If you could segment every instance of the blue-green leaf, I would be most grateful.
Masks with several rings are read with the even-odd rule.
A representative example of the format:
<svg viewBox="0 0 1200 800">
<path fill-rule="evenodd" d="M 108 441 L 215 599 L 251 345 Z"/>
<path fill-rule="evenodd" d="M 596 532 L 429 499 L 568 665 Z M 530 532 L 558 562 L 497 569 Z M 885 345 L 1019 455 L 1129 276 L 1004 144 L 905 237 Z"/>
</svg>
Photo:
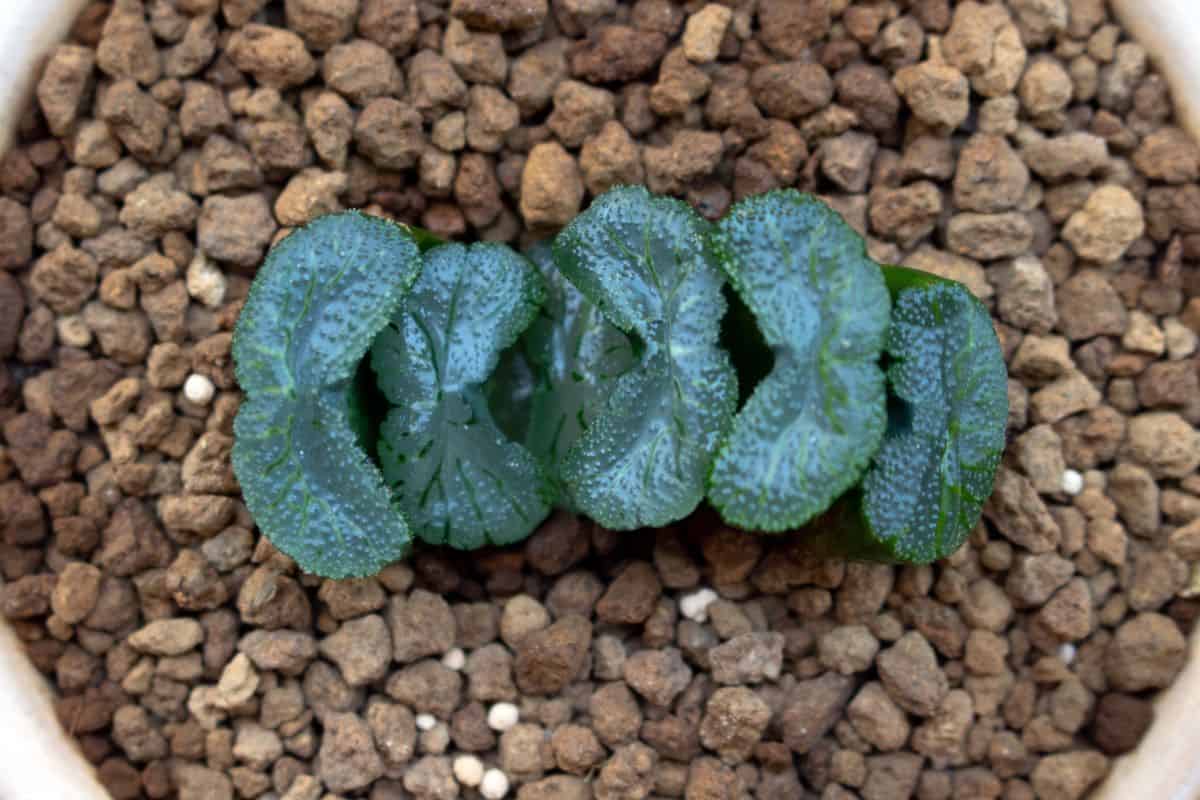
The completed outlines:
<svg viewBox="0 0 1200 800">
<path fill-rule="evenodd" d="M 523 442 L 528 446 L 527 438 L 530 427 L 532 404 L 537 382 L 524 350 L 523 339 L 501 353 L 497 366 L 485 385 L 489 408 L 498 427 L 505 436 L 514 441 Z"/>
<path fill-rule="evenodd" d="M 293 402 L 277 402 L 273 397 L 253 396 L 244 402 L 235 421 L 233 461 L 247 504 L 260 528 L 276 546 L 309 572 L 331 578 L 367 576 L 407 554 L 411 540 L 404 520 L 393 507 L 377 468 L 370 462 L 351 429 L 345 393 L 336 387 L 300 396 Z"/>
<path fill-rule="evenodd" d="M 570 505 L 608 528 L 622 530 L 667 524 L 688 515 L 703 498 L 705 478 L 736 406 L 737 382 L 727 354 L 718 345 L 720 321 L 726 307 L 721 292 L 723 278 L 706 243 L 709 225 L 682 201 L 652 196 L 640 186 L 611 189 L 559 234 L 553 245 L 553 261 L 565 277 L 631 343 L 629 352 L 638 362 L 630 367 L 621 337 L 598 323 L 583 304 L 566 317 L 576 327 L 561 329 L 567 344 L 574 340 L 586 343 L 589 352 L 584 358 L 588 372 L 579 395 L 557 401 L 562 409 L 584 411 L 568 433 L 577 437 L 559 460 L 558 474 Z M 569 437 L 552 440 L 557 454 Z"/>
<path fill-rule="evenodd" d="M 892 395 L 885 438 L 862 484 L 863 515 L 873 540 L 895 560 L 916 563 L 931 562 L 955 552 L 977 524 L 983 503 L 992 492 L 996 471 L 1003 451 L 1008 410 L 1007 374 L 1000 346 L 987 309 L 961 284 L 903 268 L 889 267 L 884 271 L 897 296 L 886 347 L 892 361 L 887 373 Z"/>
<path fill-rule="evenodd" d="M 736 418 L 730 436 L 718 454 L 710 480 L 709 497 L 726 521 L 751 530 L 780 531 L 795 528 L 827 509 L 836 498 L 857 482 L 880 443 L 885 424 L 885 379 L 878 363 L 889 318 L 889 296 L 878 266 L 867 257 L 863 241 L 828 205 L 789 189 L 743 200 L 719 223 L 713 237 L 714 246 L 735 290 L 753 314 L 774 358 L 772 371 L 755 389 Z"/>
<path fill-rule="evenodd" d="M 591 425 L 615 387 L 616 381 L 637 363 L 635 341 L 604 318 L 597 307 L 586 299 L 553 264 L 551 249 L 547 244 L 530 250 L 529 257 L 539 268 L 547 285 L 547 298 L 538 317 L 523 337 L 523 352 L 534 380 L 526 442 L 533 453 L 556 473 L 567 453 Z M 562 493 L 562 502 L 569 503 L 569 498 Z"/>
<path fill-rule="evenodd" d="M 512 345 L 533 319 L 544 295 L 541 278 L 529 262 L 500 244 L 444 245 L 426 252 L 423 272 L 390 324 L 374 342 L 371 359 L 380 388 L 392 406 L 382 426 L 378 452 L 385 477 L 415 533 L 425 541 L 462 548 L 509 543 L 528 536 L 549 511 L 549 487 L 541 467 L 525 447 L 506 438 L 492 417 L 483 385 L 496 367 L 502 350 Z"/>
<path fill-rule="evenodd" d="M 333 578 L 369 575 L 407 553 L 411 538 L 403 517 L 394 509 L 381 475 L 362 449 L 352 425 L 353 380 L 357 366 L 379 330 L 383 328 L 420 272 L 419 253 L 408 232 L 393 223 L 354 212 L 323 217 L 287 237 L 270 252 L 255 280 L 237 324 L 232 348 L 238 380 L 247 395 L 236 420 L 232 460 L 249 510 L 272 543 L 307 571 Z"/>
</svg>

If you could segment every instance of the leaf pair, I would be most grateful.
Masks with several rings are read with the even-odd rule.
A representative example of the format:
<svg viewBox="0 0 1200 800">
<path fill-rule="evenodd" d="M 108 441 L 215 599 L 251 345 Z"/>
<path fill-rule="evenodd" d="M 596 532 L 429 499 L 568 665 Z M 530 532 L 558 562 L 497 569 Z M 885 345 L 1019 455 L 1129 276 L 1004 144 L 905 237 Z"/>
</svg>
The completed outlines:
<svg viewBox="0 0 1200 800">
<path fill-rule="evenodd" d="M 523 409 L 510 427 L 545 464 L 554 479 L 559 504 L 587 515 L 610 529 L 624 530 L 665 525 L 690 514 L 704 498 L 712 456 L 727 431 L 736 408 L 737 380 L 729 358 L 718 342 L 725 303 L 721 293 L 723 277 L 708 243 L 709 225 L 682 201 L 653 196 L 641 187 L 620 187 L 601 196 L 551 243 L 530 252 L 548 284 L 547 301 L 541 313 L 493 381 L 494 406 Z"/>
<path fill-rule="evenodd" d="M 540 277 L 527 261 L 500 245 L 442 245 L 422 255 L 410 230 L 388 221 L 352 212 L 322 217 L 286 238 L 267 255 L 239 319 L 233 347 L 238 379 L 247 396 L 236 420 L 233 462 L 248 507 L 272 542 L 308 571 L 332 578 L 369 575 L 407 554 L 413 536 L 462 548 L 510 542 L 526 536 L 548 512 L 546 479 L 529 451 L 503 437 L 491 418 L 482 388 L 502 349 L 511 344 L 532 319 L 544 294 Z M 362 447 L 371 420 L 354 377 L 368 347 L 383 395 L 393 405 L 382 424 L 378 446 L 383 475 Z"/>
<path fill-rule="evenodd" d="M 533 320 L 545 294 L 542 278 L 527 260 L 500 244 L 446 244 L 426 252 L 423 273 L 372 347 L 371 362 L 380 388 L 392 407 L 382 425 L 378 453 L 384 476 L 417 535 L 427 542 L 469 549 L 489 544 L 506 544 L 525 538 L 548 513 L 550 494 L 547 477 L 528 449 L 508 439 L 493 420 L 484 388 L 501 355 Z"/>
<path fill-rule="evenodd" d="M 390 222 L 352 212 L 322 218 L 277 244 L 261 267 L 241 313 L 232 345 L 238 379 L 246 395 L 236 419 L 232 460 L 248 508 L 274 544 L 311 572 L 335 578 L 371 574 L 407 554 L 412 536 L 403 516 L 398 513 L 379 473 L 361 447 L 351 420 L 355 370 L 380 329 L 385 326 L 420 273 L 419 250 L 406 230 Z"/>
<path fill-rule="evenodd" d="M 540 249 L 535 254 L 551 288 L 543 316 L 526 337 L 525 353 L 536 381 L 526 441 L 556 476 L 561 503 L 616 531 L 660 526 L 687 516 L 702 500 L 713 451 L 725 434 L 736 405 L 737 381 L 728 356 L 717 343 L 725 305 L 721 293 L 723 279 L 707 243 L 708 224 L 683 202 L 651 195 L 641 187 L 620 187 L 605 194 L 554 239 L 552 250 Z"/>
<path fill-rule="evenodd" d="M 780 191 L 742 201 L 716 226 L 715 247 L 738 295 L 753 314 L 775 357 L 773 370 L 751 393 L 714 465 L 709 497 L 727 521 L 745 528 L 778 531 L 799 527 L 827 511 L 844 492 L 855 489 L 820 526 L 822 550 L 852 556 L 924 564 L 957 550 L 976 523 L 1003 449 L 1007 406 L 1006 371 L 988 312 L 962 285 L 903 267 L 880 267 L 867 257 L 862 240 L 824 203 L 792 191 Z M 884 377 L 881 354 L 891 363 Z"/>
</svg>

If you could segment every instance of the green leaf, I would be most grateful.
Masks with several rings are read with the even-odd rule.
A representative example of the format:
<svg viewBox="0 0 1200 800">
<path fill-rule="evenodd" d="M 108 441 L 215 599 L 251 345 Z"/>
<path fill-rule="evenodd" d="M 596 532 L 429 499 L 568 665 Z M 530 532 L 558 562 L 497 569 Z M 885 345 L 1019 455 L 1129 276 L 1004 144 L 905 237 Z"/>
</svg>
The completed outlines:
<svg viewBox="0 0 1200 800">
<path fill-rule="evenodd" d="M 730 436 L 717 457 L 710 480 L 709 497 L 726 521 L 743 528 L 777 532 L 797 527 L 825 510 L 858 480 L 878 446 L 885 426 L 885 378 L 878 364 L 889 317 L 889 296 L 878 266 L 867 257 L 863 241 L 833 210 L 815 198 L 785 189 L 743 200 L 718 225 L 712 242 L 737 294 L 756 318 L 763 337 L 775 356 L 772 370 L 755 389 L 736 418 Z"/>
<path fill-rule="evenodd" d="M 485 243 L 468 246 L 448 244 L 427 251 L 422 275 L 372 348 L 372 363 L 380 388 L 392 406 L 382 426 L 379 454 L 385 477 L 415 533 L 425 541 L 462 548 L 514 542 L 528 536 L 549 511 L 547 480 L 535 458 L 524 446 L 510 440 L 500 431 L 489 410 L 484 384 L 497 365 L 501 351 L 511 346 L 533 319 L 545 292 L 534 266 L 504 245 Z"/>
<path fill-rule="evenodd" d="M 553 248 L 553 260 L 566 279 L 626 337 L 637 365 L 629 366 L 621 337 L 598 323 L 582 304 L 562 319 L 573 327 L 561 327 L 562 345 L 549 347 L 549 353 L 561 352 L 575 341 L 585 344 L 588 351 L 574 363 L 585 368 L 579 394 L 563 398 L 561 381 L 555 387 L 560 409 L 583 410 L 567 433 L 578 436 L 559 460 L 559 476 L 571 506 L 613 530 L 665 525 L 689 514 L 703 498 L 705 478 L 736 406 L 737 382 L 727 354 L 717 344 L 725 304 L 721 295 L 723 278 L 706 244 L 709 225 L 682 201 L 652 196 L 642 187 L 622 187 L 608 191 L 557 236 Z M 552 454 L 561 452 L 571 435 L 548 438 Z"/>
<path fill-rule="evenodd" d="M 490 412 L 501 432 L 508 438 L 528 445 L 527 438 L 531 420 L 532 403 L 537 381 L 525 353 L 523 338 L 502 352 L 497 365 L 484 387 Z"/>
<path fill-rule="evenodd" d="M 586 299 L 553 264 L 550 246 L 539 246 L 530 251 L 529 257 L 539 268 L 547 286 L 547 298 L 537 318 L 522 339 L 524 357 L 534 381 L 525 441 L 530 450 L 556 473 L 567 453 L 591 425 L 614 389 L 617 380 L 637 363 L 636 342 L 605 319 L 597 307 Z M 560 490 L 561 501 L 569 504 L 569 498 Z"/>
<path fill-rule="evenodd" d="M 367 576 L 407 554 L 411 540 L 404 520 L 393 507 L 377 468 L 368 459 L 350 426 L 346 396 L 335 387 L 321 392 L 302 395 L 293 402 L 277 402 L 274 398 L 258 396 L 244 402 L 235 421 L 234 466 L 248 506 L 260 528 L 279 549 L 293 558 L 305 571 L 331 578 Z"/>
<path fill-rule="evenodd" d="M 271 250 L 256 278 L 237 324 L 232 348 L 238 380 L 247 395 L 236 420 L 232 462 L 250 512 L 273 544 L 309 572 L 333 578 L 370 575 L 407 553 L 411 540 L 404 518 L 395 510 L 378 469 L 370 462 L 355 433 L 353 384 L 356 368 L 378 331 L 384 327 L 420 271 L 419 253 L 409 234 L 394 223 L 353 212 L 323 217 L 290 235 Z"/>
<path fill-rule="evenodd" d="M 429 230 L 416 226 L 401 223 L 401 227 L 408 232 L 422 254 L 445 243 L 445 241 Z"/>
<path fill-rule="evenodd" d="M 886 436 L 862 484 L 862 518 L 867 526 L 855 535 L 868 537 L 893 560 L 914 563 L 929 563 L 955 552 L 977 524 L 983 504 L 992 491 L 995 475 L 1004 447 L 1008 411 L 1006 367 L 988 310 L 961 284 L 904 268 L 889 267 L 884 270 L 896 298 L 886 349 L 892 361 L 887 373 L 891 391 Z"/>
</svg>

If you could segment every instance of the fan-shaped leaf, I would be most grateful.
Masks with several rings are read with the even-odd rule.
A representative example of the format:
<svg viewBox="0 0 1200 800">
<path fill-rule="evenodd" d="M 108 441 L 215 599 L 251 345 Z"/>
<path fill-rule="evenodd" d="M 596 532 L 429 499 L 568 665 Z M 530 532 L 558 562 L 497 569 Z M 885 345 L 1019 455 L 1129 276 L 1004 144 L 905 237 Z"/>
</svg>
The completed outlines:
<svg viewBox="0 0 1200 800">
<path fill-rule="evenodd" d="M 532 383 L 525 440 L 531 451 L 556 473 L 568 451 L 590 426 L 612 392 L 617 379 L 636 364 L 635 343 L 629 336 L 606 320 L 597 307 L 584 297 L 553 264 L 549 245 L 539 245 L 529 252 L 529 258 L 539 268 L 547 287 L 546 300 L 538 316 L 522 338 L 521 356 L 529 371 Z M 568 504 L 571 498 L 559 490 L 561 504 Z"/>
<path fill-rule="evenodd" d="M 889 296 L 878 266 L 866 256 L 863 240 L 831 209 L 817 199 L 787 189 L 741 201 L 718 225 L 712 241 L 738 295 L 753 314 L 775 358 L 770 374 L 756 387 L 735 420 L 731 434 L 717 456 L 710 482 L 709 498 L 727 521 L 750 530 L 780 531 L 797 527 L 821 512 L 858 480 L 882 438 L 885 419 L 884 378 L 878 363 L 888 322 Z"/>
<path fill-rule="evenodd" d="M 419 253 L 408 232 L 388 221 L 350 212 L 323 217 L 290 235 L 271 251 L 257 276 L 237 324 L 233 345 L 238 380 L 247 395 L 236 420 L 232 459 L 248 508 L 273 544 L 310 572 L 334 578 L 372 574 L 407 553 L 411 538 L 403 517 L 394 509 L 382 478 L 359 444 L 352 422 L 354 372 L 377 332 L 385 325 L 420 271 Z"/>
<path fill-rule="evenodd" d="M 497 365 L 500 355 L 531 322 L 544 295 L 541 279 L 531 264 L 501 244 L 447 245 L 426 252 L 423 273 L 391 322 L 372 346 L 372 363 L 381 390 L 392 406 L 382 426 L 378 452 L 386 479 L 415 533 L 428 542 L 463 548 L 509 543 L 528 536 L 549 511 L 547 480 L 535 458 L 523 446 L 506 438 L 491 416 L 483 385 Z"/>
<path fill-rule="evenodd" d="M 928 563 L 957 551 L 978 521 L 983 503 L 992 492 L 995 475 L 1004 446 L 1008 412 L 1007 374 L 1000 346 L 987 309 L 963 285 L 896 266 L 884 270 L 897 297 L 886 350 L 893 361 L 887 374 L 894 401 L 890 403 L 888 426 L 881 448 L 863 482 L 863 511 L 874 537 L 900 561 Z"/>
<path fill-rule="evenodd" d="M 816 547 L 829 554 L 906 563 L 929 563 L 957 551 L 978 521 L 983 503 L 991 493 L 1004 445 L 1008 408 L 1006 367 L 987 309 L 961 284 L 907 268 L 886 267 L 884 273 L 896 300 L 886 348 L 892 362 L 888 370 L 889 403 L 887 432 L 859 491 L 845 499 L 837 513 L 817 527 Z"/>
<path fill-rule="evenodd" d="M 633 345 L 627 356 L 622 339 L 597 321 L 584 304 L 563 318 L 574 327 L 559 330 L 567 346 L 573 341 L 587 344 L 585 379 L 572 387 L 582 391 L 566 400 L 562 381 L 554 387 L 560 409 L 584 411 L 568 433 L 579 436 L 560 459 L 559 477 L 572 506 L 612 530 L 664 525 L 688 515 L 703 498 L 705 478 L 736 404 L 736 378 L 726 353 L 718 346 L 719 325 L 725 306 L 721 293 L 723 278 L 707 245 L 708 224 L 681 201 L 652 196 L 641 187 L 621 187 L 607 192 L 557 236 L 553 249 L 554 263 L 581 294 Z M 551 440 L 557 454 L 571 435 Z M 626 368 L 631 355 L 638 363 Z"/>
</svg>

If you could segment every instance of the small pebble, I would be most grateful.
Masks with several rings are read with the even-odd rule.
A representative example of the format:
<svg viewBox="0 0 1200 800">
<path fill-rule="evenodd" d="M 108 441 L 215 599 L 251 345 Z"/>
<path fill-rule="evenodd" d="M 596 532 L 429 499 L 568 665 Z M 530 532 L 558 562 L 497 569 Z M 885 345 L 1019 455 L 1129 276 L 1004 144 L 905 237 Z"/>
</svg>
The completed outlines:
<svg viewBox="0 0 1200 800">
<path fill-rule="evenodd" d="M 185 397 L 189 402 L 201 405 L 206 405 L 212 400 L 215 393 L 215 387 L 212 381 L 206 376 L 194 373 L 188 377 L 184 384 L 183 391 Z"/>
<path fill-rule="evenodd" d="M 224 275 L 205 255 L 202 251 L 197 250 L 188 268 L 186 278 L 186 287 L 189 295 L 209 308 L 218 308 L 224 301 L 227 288 L 227 282 Z"/>
<path fill-rule="evenodd" d="M 417 715 L 415 721 L 417 728 L 423 731 L 431 731 L 437 724 L 437 719 L 431 714 L 423 713 Z"/>
<path fill-rule="evenodd" d="M 450 743 L 450 731 L 446 724 L 437 721 L 434 726 L 429 730 L 422 732 L 420 738 L 420 750 L 433 755 L 440 755 L 445 753 Z"/>
<path fill-rule="evenodd" d="M 1189 357 L 1195 352 L 1197 345 L 1197 338 L 1196 334 L 1176 319 L 1168 318 L 1163 322 L 1163 328 L 1169 360 L 1179 360 Z"/>
<path fill-rule="evenodd" d="M 1084 481 L 1083 476 L 1077 471 L 1072 469 L 1068 469 L 1063 472 L 1062 476 L 1061 485 L 1064 492 L 1072 496 L 1077 495 L 1084 489 Z"/>
<path fill-rule="evenodd" d="M 59 317 L 56 321 L 56 331 L 59 341 L 65 345 L 78 348 L 87 348 L 92 342 L 92 333 L 80 314 Z"/>
<path fill-rule="evenodd" d="M 455 777 L 460 784 L 469 787 L 478 787 L 484 777 L 484 766 L 481 760 L 473 755 L 460 755 L 453 761 L 453 770 Z"/>
<path fill-rule="evenodd" d="M 519 709 L 513 703 L 501 702 L 492 706 L 489 710 L 487 717 L 488 726 L 494 730 L 502 732 L 511 729 L 519 720 Z"/>
<path fill-rule="evenodd" d="M 456 671 L 462 670 L 465 665 L 466 659 L 464 652 L 461 648 L 454 648 L 444 654 L 442 660 L 442 664 L 449 669 Z"/>
<path fill-rule="evenodd" d="M 708 606 L 719 598 L 717 593 L 709 588 L 704 588 L 683 596 L 679 604 L 680 613 L 690 620 L 700 623 L 706 622 L 708 617 L 707 610 Z"/>
<path fill-rule="evenodd" d="M 509 789 L 509 779 L 504 773 L 494 767 L 484 773 L 479 787 L 481 795 L 488 800 L 499 800 L 507 795 Z"/>
</svg>

